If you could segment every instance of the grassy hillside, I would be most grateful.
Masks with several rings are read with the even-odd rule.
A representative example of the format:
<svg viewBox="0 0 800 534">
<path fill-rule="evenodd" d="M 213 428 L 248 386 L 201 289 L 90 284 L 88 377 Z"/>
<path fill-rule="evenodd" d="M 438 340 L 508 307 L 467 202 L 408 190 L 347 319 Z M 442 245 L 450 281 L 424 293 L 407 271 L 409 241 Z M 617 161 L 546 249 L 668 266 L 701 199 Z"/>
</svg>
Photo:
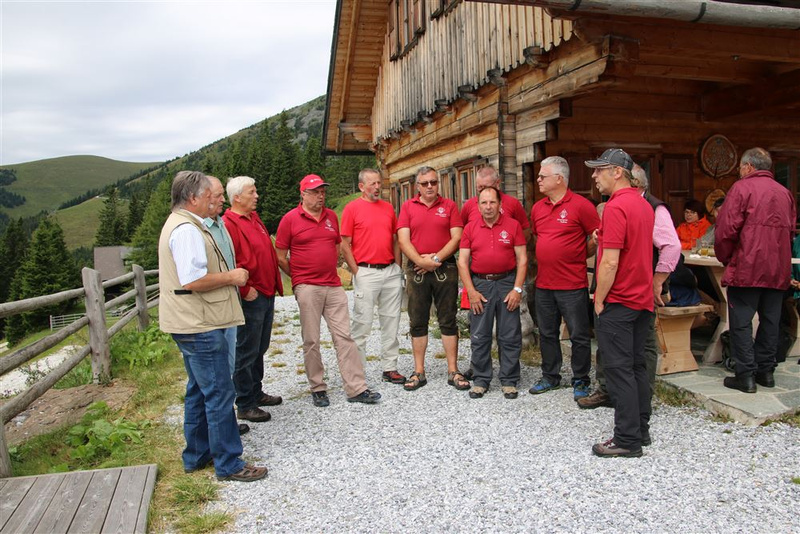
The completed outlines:
<svg viewBox="0 0 800 534">
<path fill-rule="evenodd" d="M 96 197 L 80 204 L 55 212 L 55 217 L 63 229 L 67 248 L 71 250 L 81 247 L 92 247 L 99 224 L 99 216 L 103 206 L 104 198 Z M 119 200 L 119 206 L 122 208 L 120 212 L 123 217 L 127 216 L 127 200 Z"/>
<path fill-rule="evenodd" d="M 159 164 L 158 162 L 146 163 L 123 162 L 95 156 L 66 156 L 0 167 L 16 171 L 17 181 L 5 188 L 10 191 L 27 197 L 23 205 L 10 209 L 1 207 L 0 211 L 14 218 L 33 215 L 42 210 L 53 210 L 62 203 L 91 189 L 100 188 L 132 175 L 142 170 Z"/>
</svg>

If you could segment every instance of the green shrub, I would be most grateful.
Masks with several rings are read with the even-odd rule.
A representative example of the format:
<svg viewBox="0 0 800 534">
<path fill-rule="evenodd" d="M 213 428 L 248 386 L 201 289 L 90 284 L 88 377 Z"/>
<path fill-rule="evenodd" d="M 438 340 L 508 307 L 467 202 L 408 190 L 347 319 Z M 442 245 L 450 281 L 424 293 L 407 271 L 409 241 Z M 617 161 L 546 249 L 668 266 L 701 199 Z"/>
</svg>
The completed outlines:
<svg viewBox="0 0 800 534">
<path fill-rule="evenodd" d="M 104 402 L 96 402 L 90 405 L 80 424 L 74 426 L 68 431 L 67 443 L 75 449 L 69 454 L 74 460 L 93 461 L 110 456 L 116 451 L 124 447 L 127 442 L 142 443 L 142 433 L 139 429 L 148 423 L 137 424 L 120 418 L 110 421 L 105 417 L 109 414 L 109 406 Z"/>
<path fill-rule="evenodd" d="M 174 344 L 170 335 L 161 331 L 156 323 L 151 323 L 144 332 L 130 331 L 122 331 L 111 340 L 111 353 L 112 361 L 127 363 L 129 370 L 138 367 L 147 367 L 154 363 L 161 363 Z"/>
</svg>

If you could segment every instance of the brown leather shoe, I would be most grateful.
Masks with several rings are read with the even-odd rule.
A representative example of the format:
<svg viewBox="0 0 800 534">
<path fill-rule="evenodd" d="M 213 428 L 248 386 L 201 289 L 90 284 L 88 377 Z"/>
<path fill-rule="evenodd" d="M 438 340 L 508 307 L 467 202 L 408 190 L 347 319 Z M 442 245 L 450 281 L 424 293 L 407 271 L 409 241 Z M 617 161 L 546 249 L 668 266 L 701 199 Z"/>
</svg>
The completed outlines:
<svg viewBox="0 0 800 534">
<path fill-rule="evenodd" d="M 611 439 L 604 442 L 593 445 L 592 450 L 596 456 L 605 457 L 641 457 L 643 453 L 641 447 L 637 449 L 627 449 L 619 446 Z"/>
<path fill-rule="evenodd" d="M 579 407 L 583 409 L 592 409 L 600 407 L 613 407 L 613 405 L 609 395 L 601 390 L 597 389 L 589 396 L 581 398 L 576 401 Z"/>
<path fill-rule="evenodd" d="M 271 420 L 271 415 L 270 413 L 259 408 L 255 406 L 255 408 L 244 410 L 238 410 L 238 419 L 247 420 L 253 422 L 265 422 Z"/>
<path fill-rule="evenodd" d="M 282 404 L 282 396 L 273 396 L 263 392 L 263 396 L 258 401 L 259 406 L 274 406 Z"/>
<path fill-rule="evenodd" d="M 263 479 L 268 475 L 268 469 L 264 466 L 257 466 L 247 463 L 240 471 L 231 475 L 223 477 L 216 477 L 220 480 L 228 480 L 244 482 L 251 482 Z"/>
</svg>

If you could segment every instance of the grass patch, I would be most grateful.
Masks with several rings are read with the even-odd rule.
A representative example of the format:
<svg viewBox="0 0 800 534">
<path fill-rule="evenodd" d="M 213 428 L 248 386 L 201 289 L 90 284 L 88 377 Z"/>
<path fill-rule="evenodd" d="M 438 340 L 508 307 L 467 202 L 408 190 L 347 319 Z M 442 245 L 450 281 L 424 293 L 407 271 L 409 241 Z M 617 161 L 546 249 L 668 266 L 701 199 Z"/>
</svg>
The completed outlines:
<svg viewBox="0 0 800 534">
<path fill-rule="evenodd" d="M 283 362 L 273 362 L 271 365 L 272 367 L 277 368 L 286 367 L 287 364 Z"/>
<path fill-rule="evenodd" d="M 324 348 L 331 348 L 333 345 L 331 341 L 320 341 L 320 346 Z"/>
<path fill-rule="evenodd" d="M 430 329 L 430 334 L 433 338 L 437 339 L 441 339 L 442 335 L 440 329 L 438 327 Z"/>
<path fill-rule="evenodd" d="M 800 428 L 800 410 L 799 410 L 793 414 L 788 414 L 784 415 L 776 420 L 768 420 L 764 422 L 762 426 L 766 426 L 770 424 L 776 423 L 782 423 L 796 428 Z"/>
<path fill-rule="evenodd" d="M 154 324 L 147 333 L 138 334 L 133 324 L 112 339 L 112 373 L 116 381 L 136 388 L 136 392 L 124 408 L 116 412 L 103 411 L 95 416 L 90 430 L 84 421 L 82 430 L 74 430 L 81 425 L 72 426 L 74 444 L 77 436 L 95 436 L 110 442 L 110 446 L 96 454 L 75 454 L 78 448 L 69 444 L 71 429 L 66 427 L 28 440 L 11 450 L 13 472 L 17 476 L 31 475 L 72 470 L 118 467 L 153 463 L 158 465 L 158 476 L 149 514 L 148 531 L 155 532 L 175 531 L 197 533 L 214 532 L 230 528 L 234 520 L 231 515 L 217 512 L 203 513 L 205 504 L 216 499 L 219 485 L 213 478 L 202 473 L 184 474 L 181 453 L 185 445 L 181 425 L 168 424 L 162 421 L 167 408 L 182 401 L 186 377 L 182 357 L 170 336 L 160 333 Z M 139 350 L 139 338 L 147 340 L 150 355 L 132 356 L 122 352 Z M 138 440 L 126 439 L 116 446 L 117 436 L 132 429 L 138 432 Z M 120 431 L 115 436 L 102 434 L 109 426 Z M 71 344 L 80 343 L 72 339 Z M 62 381 L 68 381 L 69 374 Z M 160 354 L 160 358 L 151 357 Z"/>
<path fill-rule="evenodd" d="M 520 357 L 520 362 L 530 367 L 537 367 L 541 365 L 541 353 L 538 347 L 537 347 L 532 344 L 522 349 Z"/>
<path fill-rule="evenodd" d="M 367 361 L 378 361 L 381 359 L 377 356 L 373 355 L 369 355 L 365 357 Z"/>
<path fill-rule="evenodd" d="M 792 483 L 800 485 L 800 477 L 792 477 L 791 482 L 792 480 Z"/>
<path fill-rule="evenodd" d="M 284 353 L 283 349 L 276 347 L 272 349 L 271 348 L 270 355 L 272 356 L 284 354 Z"/>
<path fill-rule="evenodd" d="M 412 350 L 405 348 L 400 348 L 399 350 L 399 354 L 412 354 Z"/>
<path fill-rule="evenodd" d="M 272 332 L 272 335 L 278 336 L 286 334 L 284 333 L 286 332 L 282 329 L 277 329 Z"/>
<path fill-rule="evenodd" d="M 434 358 L 437 359 L 446 359 L 446 353 L 444 352 L 438 352 L 434 354 Z"/>
<path fill-rule="evenodd" d="M 668 405 L 677 407 L 688 406 L 695 404 L 695 402 L 691 395 L 686 392 L 660 381 L 656 381 L 654 389 L 655 397 L 662 403 Z"/>
</svg>

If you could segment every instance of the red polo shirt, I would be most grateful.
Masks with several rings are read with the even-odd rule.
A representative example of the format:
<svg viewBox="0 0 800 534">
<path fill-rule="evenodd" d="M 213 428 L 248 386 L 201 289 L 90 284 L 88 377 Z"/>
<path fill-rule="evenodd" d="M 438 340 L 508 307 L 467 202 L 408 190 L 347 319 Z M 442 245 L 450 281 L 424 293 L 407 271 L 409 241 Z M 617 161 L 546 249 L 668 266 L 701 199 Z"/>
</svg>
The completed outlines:
<svg viewBox="0 0 800 534">
<path fill-rule="evenodd" d="M 243 297 L 247 295 L 252 287 L 264 295 L 270 297 L 278 293 L 283 296 L 283 286 L 277 262 L 277 257 L 269 233 L 257 213 L 253 211 L 247 216 L 238 214 L 229 209 L 222 215 L 225 222 L 233 243 L 236 257 L 236 266 L 247 269 L 249 273 L 248 283 L 238 289 Z"/>
<path fill-rule="evenodd" d="M 392 205 L 382 200 L 371 202 L 360 197 L 346 205 L 342 213 L 342 222 L 341 235 L 352 237 L 351 247 L 356 263 L 386 264 L 394 262 L 393 236 L 396 232 L 397 220 Z"/>
<path fill-rule="evenodd" d="M 437 253 L 451 238 L 450 229 L 456 227 L 464 227 L 455 203 L 450 199 L 439 196 L 431 207 L 426 206 L 417 196 L 402 204 L 398 221 L 397 228 L 410 228 L 410 241 L 419 254 Z"/>
<path fill-rule="evenodd" d="M 308 284 L 326 286 L 341 286 L 341 281 L 337 273 L 338 255 L 337 246 L 341 241 L 336 213 L 325 207 L 318 222 L 300 206 L 286 213 L 280 221 L 276 236 L 276 248 L 288 250 L 290 255 L 290 268 L 293 287 L 300 284 Z"/>
<path fill-rule="evenodd" d="M 525 246 L 525 239 L 523 231 L 520 225 L 515 219 L 504 214 L 500 214 L 492 227 L 487 226 L 482 216 L 469 222 L 464 229 L 459 248 L 470 249 L 471 272 L 479 274 L 500 274 L 516 268 L 515 246 Z"/>
<path fill-rule="evenodd" d="M 546 197 L 537 202 L 531 210 L 532 234 L 536 236 L 535 252 L 538 268 L 535 287 L 550 290 L 574 290 L 588 287 L 586 262 L 587 252 L 587 238 L 601 224 L 595 206 L 584 197 L 567 190 L 565 196 L 554 204 Z"/>
<path fill-rule="evenodd" d="M 500 191 L 501 203 L 500 212 L 509 215 L 519 222 L 520 226 L 524 230 L 530 227 L 530 223 L 524 209 L 518 199 L 501 192 Z M 481 218 L 481 216 L 476 196 L 469 199 L 463 204 L 461 212 L 461 218 L 465 227 L 472 218 Z"/>
<path fill-rule="evenodd" d="M 653 246 L 652 241 L 654 222 L 654 210 L 642 197 L 636 188 L 630 187 L 615 191 L 605 206 L 599 232 L 598 257 L 598 266 L 602 259 L 603 249 L 620 249 L 620 255 L 617 273 L 613 284 L 604 303 L 618 303 L 632 309 L 653 311 L 654 304 L 652 283 L 653 279 Z"/>
</svg>

